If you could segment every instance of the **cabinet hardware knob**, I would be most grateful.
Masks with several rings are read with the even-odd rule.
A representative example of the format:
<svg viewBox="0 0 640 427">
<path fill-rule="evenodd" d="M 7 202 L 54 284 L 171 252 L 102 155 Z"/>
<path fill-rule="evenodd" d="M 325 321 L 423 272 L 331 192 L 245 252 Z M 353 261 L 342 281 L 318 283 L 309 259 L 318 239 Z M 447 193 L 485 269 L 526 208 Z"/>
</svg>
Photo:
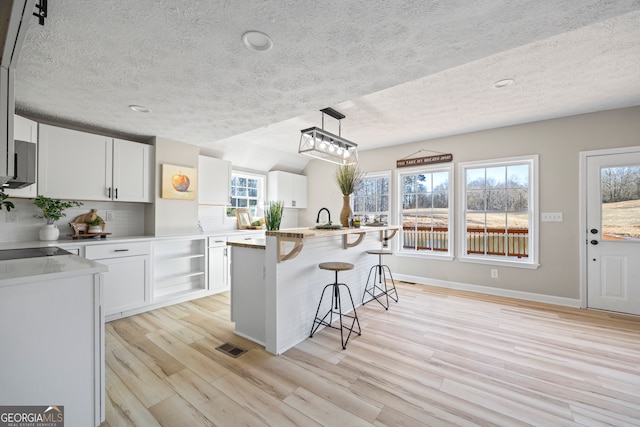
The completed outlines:
<svg viewBox="0 0 640 427">
<path fill-rule="evenodd" d="M 593 245 L 597 245 L 599 243 L 598 240 L 592 240 L 589 242 Z"/>
<path fill-rule="evenodd" d="M 128 249 L 118 249 L 114 250 L 114 252 L 126 252 L 130 250 Z"/>
<path fill-rule="evenodd" d="M 598 230 L 594 228 L 590 230 L 591 234 L 597 234 L 598 232 Z"/>
</svg>

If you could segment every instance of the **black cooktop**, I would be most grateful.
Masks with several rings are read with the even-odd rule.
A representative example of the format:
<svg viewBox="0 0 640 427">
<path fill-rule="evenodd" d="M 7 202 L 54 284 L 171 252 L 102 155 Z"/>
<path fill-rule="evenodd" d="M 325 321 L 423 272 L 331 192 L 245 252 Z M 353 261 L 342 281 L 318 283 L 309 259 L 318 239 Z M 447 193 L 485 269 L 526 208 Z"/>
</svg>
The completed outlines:
<svg viewBox="0 0 640 427">
<path fill-rule="evenodd" d="M 0 250 L 0 261 L 4 260 L 8 260 L 30 258 L 51 256 L 64 255 L 71 255 L 72 253 L 58 247 L 40 247 L 38 248 L 26 248 L 16 249 Z"/>
</svg>

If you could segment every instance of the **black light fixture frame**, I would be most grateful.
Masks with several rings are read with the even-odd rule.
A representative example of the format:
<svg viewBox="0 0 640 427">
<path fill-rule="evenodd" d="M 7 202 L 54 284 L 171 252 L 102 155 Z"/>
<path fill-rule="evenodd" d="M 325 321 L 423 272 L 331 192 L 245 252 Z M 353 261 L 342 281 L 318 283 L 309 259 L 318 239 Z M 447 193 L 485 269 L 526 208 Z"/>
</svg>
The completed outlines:
<svg viewBox="0 0 640 427">
<path fill-rule="evenodd" d="M 39 24 L 44 26 L 45 21 L 45 17 L 46 19 L 48 15 L 48 0 L 38 0 L 38 3 L 34 5 L 38 11 L 33 13 L 34 16 L 38 17 Z"/>
</svg>

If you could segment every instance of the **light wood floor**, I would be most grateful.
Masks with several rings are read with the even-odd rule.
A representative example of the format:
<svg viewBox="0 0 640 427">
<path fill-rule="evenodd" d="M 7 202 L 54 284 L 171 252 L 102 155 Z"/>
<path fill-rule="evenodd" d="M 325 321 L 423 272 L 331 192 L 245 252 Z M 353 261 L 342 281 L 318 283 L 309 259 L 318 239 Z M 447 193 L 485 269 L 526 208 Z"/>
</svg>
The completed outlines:
<svg viewBox="0 0 640 427">
<path fill-rule="evenodd" d="M 106 331 L 107 391 L 107 420 L 102 426 L 292 426 L 402 426 L 497 425 L 501 426 L 640 425 L 640 318 L 560 307 L 400 283 L 400 301 L 386 311 L 373 302 L 358 310 L 363 330 L 362 336 L 351 337 L 346 350 L 341 350 L 338 331 L 327 328 L 279 357 L 270 355 L 260 347 L 233 334 L 229 314 L 228 294 L 222 294 L 107 323 Z M 236 360 L 214 349 L 225 341 L 250 350 Z"/>
</svg>

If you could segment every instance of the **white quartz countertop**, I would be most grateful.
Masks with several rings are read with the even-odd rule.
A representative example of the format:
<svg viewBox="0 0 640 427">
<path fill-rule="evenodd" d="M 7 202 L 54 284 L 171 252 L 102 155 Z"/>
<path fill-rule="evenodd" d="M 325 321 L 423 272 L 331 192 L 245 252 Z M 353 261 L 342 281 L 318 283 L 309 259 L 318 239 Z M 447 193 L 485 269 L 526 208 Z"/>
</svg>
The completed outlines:
<svg viewBox="0 0 640 427">
<path fill-rule="evenodd" d="M 74 255 L 60 255 L 58 256 L 52 256 L 12 260 L 0 261 L 0 287 L 10 286 L 40 281 L 105 272 L 109 269 L 105 265 Z"/>
</svg>

